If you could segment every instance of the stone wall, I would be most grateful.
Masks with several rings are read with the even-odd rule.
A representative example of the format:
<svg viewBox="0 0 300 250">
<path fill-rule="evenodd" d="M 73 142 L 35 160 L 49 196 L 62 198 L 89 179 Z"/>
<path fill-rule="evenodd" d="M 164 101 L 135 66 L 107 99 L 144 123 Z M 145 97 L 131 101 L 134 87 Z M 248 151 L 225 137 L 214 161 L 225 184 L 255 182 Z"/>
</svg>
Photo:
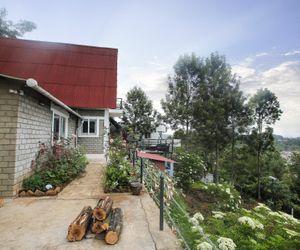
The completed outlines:
<svg viewBox="0 0 300 250">
<path fill-rule="evenodd" d="M 0 197 L 9 197 L 13 195 L 13 191 L 12 186 L 14 185 L 15 165 L 15 158 L 16 154 L 15 147 L 16 149 L 17 125 L 17 120 L 18 108 L 19 96 L 14 94 L 9 93 L 9 85 L 0 84 Z M 1 82 L 6 80 L 0 79 Z"/>
<path fill-rule="evenodd" d="M 104 132 L 105 134 L 104 127 L 104 120 L 99 120 L 98 124 L 99 128 L 99 136 L 97 137 L 83 137 L 79 136 L 78 139 L 78 145 L 83 148 L 86 154 L 103 154 L 104 152 L 104 145 L 103 147 L 104 139 Z M 88 110 L 80 109 L 82 110 L 77 110 L 78 113 L 83 116 L 87 116 L 94 117 L 92 116 L 99 117 L 104 117 L 104 110 Z"/>
</svg>

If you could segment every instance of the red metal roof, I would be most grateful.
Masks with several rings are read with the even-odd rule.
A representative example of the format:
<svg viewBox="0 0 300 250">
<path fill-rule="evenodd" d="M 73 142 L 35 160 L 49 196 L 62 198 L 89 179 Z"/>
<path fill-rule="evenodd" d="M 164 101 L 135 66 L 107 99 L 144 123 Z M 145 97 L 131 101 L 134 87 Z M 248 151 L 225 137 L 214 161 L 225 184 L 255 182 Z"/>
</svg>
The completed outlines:
<svg viewBox="0 0 300 250">
<path fill-rule="evenodd" d="M 34 78 L 46 90 L 69 106 L 73 107 L 90 108 L 116 108 L 117 74 L 117 49 L 68 44 L 15 39 L 0 38 L 0 74 L 23 78 Z"/>
<path fill-rule="evenodd" d="M 144 158 L 158 161 L 167 162 L 174 163 L 175 161 L 162 156 L 157 154 L 147 153 L 142 151 L 138 151 L 137 156 L 141 158 Z"/>
</svg>

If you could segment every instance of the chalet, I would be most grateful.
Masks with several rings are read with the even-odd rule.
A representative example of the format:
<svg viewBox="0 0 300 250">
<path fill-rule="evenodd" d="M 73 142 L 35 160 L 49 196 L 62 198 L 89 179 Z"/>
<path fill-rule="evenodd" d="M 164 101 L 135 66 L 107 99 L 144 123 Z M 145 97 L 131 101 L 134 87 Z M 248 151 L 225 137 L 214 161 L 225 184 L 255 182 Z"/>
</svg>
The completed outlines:
<svg viewBox="0 0 300 250">
<path fill-rule="evenodd" d="M 109 120 L 122 114 L 122 110 L 117 107 L 117 49 L 47 42 L 1 38 L 0 43 L 0 196 L 7 197 L 14 196 L 20 188 L 22 181 L 31 171 L 31 163 L 39 149 L 40 143 L 51 144 L 55 140 L 67 140 L 75 146 L 80 145 L 90 157 L 97 157 L 104 153 L 108 144 Z"/>
</svg>

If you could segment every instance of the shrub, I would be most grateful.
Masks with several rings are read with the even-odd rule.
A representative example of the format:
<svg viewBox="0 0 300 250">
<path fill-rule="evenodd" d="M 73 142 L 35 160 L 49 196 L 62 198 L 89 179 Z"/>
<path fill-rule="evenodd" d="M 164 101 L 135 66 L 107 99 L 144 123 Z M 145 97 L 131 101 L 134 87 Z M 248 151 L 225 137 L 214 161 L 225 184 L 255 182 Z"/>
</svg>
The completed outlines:
<svg viewBox="0 0 300 250">
<path fill-rule="evenodd" d="M 110 140 L 110 146 L 108 154 L 109 156 L 109 162 L 107 165 L 105 175 L 104 184 L 104 188 L 105 192 L 117 192 L 128 191 L 131 177 L 134 173 L 130 163 L 127 158 L 127 151 L 126 142 L 122 141 L 121 137 L 116 137 L 111 139 Z"/>
<path fill-rule="evenodd" d="M 175 177 L 177 184 L 177 186 L 185 190 L 188 190 L 194 182 L 199 181 L 200 181 L 204 174 L 205 170 L 206 172 L 206 168 L 203 161 L 202 160 L 198 155 L 184 151 L 178 151 L 175 156 L 176 166 Z"/>
<path fill-rule="evenodd" d="M 60 145 L 55 145 L 47 151 L 47 158 L 43 161 L 37 164 L 35 169 L 35 173 L 31 176 L 24 179 L 23 184 L 23 188 L 26 190 L 30 190 L 34 191 L 38 189 L 42 191 L 46 191 L 46 185 L 50 184 L 54 187 L 59 186 L 63 186 L 71 181 L 81 173 L 83 172 L 88 162 L 86 158 L 82 152 L 78 149 L 70 148 L 66 148 Z"/>
</svg>

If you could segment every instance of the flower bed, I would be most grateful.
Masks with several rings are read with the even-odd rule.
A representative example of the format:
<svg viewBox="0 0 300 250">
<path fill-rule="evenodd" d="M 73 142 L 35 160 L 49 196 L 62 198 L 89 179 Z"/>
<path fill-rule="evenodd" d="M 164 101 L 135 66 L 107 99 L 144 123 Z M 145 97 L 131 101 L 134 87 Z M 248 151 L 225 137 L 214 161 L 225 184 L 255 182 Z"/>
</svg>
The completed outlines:
<svg viewBox="0 0 300 250">
<path fill-rule="evenodd" d="M 28 177 L 23 180 L 23 190 L 20 191 L 19 196 L 31 196 L 54 195 L 61 191 L 63 187 L 74 179 L 83 172 L 88 162 L 86 158 L 83 153 L 79 150 L 74 148 L 67 148 L 62 145 L 55 144 L 55 145 L 49 148 L 43 148 L 38 155 L 44 160 L 40 161 L 38 158 L 36 162 L 33 166 L 34 174 Z"/>
</svg>

